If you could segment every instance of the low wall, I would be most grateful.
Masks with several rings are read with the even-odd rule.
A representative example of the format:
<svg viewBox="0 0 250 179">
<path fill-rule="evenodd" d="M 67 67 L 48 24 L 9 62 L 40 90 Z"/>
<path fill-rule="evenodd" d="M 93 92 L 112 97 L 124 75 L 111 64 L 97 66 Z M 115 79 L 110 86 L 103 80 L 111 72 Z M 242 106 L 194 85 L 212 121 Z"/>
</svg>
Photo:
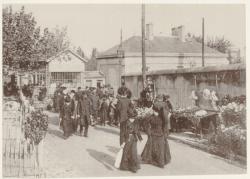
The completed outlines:
<svg viewBox="0 0 250 179">
<path fill-rule="evenodd" d="M 245 65 L 239 64 L 237 65 L 230 65 L 218 67 L 210 68 L 195 68 L 191 70 L 189 69 L 160 71 L 151 72 L 146 76 L 152 78 L 155 88 L 155 94 L 166 94 L 170 95 L 170 100 L 174 107 L 186 107 L 191 105 L 190 95 L 192 90 L 196 90 L 201 93 L 205 88 L 215 90 L 220 98 L 228 94 L 232 96 L 246 95 L 246 78 Z M 141 75 L 135 74 L 123 76 L 126 85 L 132 92 L 134 98 L 139 98 L 140 94 L 142 90 L 142 79 Z"/>
</svg>

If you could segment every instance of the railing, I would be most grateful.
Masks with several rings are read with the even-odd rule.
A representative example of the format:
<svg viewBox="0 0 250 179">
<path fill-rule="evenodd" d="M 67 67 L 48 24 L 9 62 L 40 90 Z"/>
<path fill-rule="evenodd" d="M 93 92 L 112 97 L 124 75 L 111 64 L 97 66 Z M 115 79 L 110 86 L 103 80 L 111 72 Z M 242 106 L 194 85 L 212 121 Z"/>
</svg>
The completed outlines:
<svg viewBox="0 0 250 179">
<path fill-rule="evenodd" d="M 17 106 L 12 104 L 18 104 L 17 102 L 9 101 L 4 104 L 3 117 L 3 141 L 2 150 L 3 160 L 2 158 L 3 164 L 3 177 L 12 177 L 35 176 L 39 176 L 39 174 L 36 156 L 36 150 L 34 145 L 24 138 L 24 133 L 23 126 L 24 128 L 25 110 L 21 104 L 17 110 Z M 11 108 L 7 105 L 12 106 Z"/>
</svg>

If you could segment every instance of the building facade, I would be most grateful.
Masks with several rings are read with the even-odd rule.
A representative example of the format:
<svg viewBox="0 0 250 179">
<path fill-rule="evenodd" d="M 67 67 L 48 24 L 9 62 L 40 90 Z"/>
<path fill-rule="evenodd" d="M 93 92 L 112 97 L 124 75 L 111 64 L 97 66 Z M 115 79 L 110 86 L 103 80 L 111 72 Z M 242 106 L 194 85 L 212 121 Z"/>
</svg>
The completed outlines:
<svg viewBox="0 0 250 179">
<path fill-rule="evenodd" d="M 75 89 L 78 87 L 97 87 L 105 84 L 105 81 L 104 74 L 99 71 L 85 71 L 85 67 L 88 60 L 81 57 L 75 53 L 70 50 L 66 50 L 47 60 L 46 69 L 46 83 L 50 90 L 52 94 L 53 93 L 57 84 L 61 84 L 66 87 L 70 89 Z"/>
<path fill-rule="evenodd" d="M 46 60 L 43 67 L 37 70 L 33 71 L 18 73 L 17 76 L 17 82 L 19 86 L 30 83 L 36 86 L 46 86 L 50 95 L 54 93 L 57 85 L 60 84 L 70 89 L 75 89 L 78 87 L 95 87 L 100 86 L 105 84 L 105 79 L 104 74 L 99 71 L 85 71 L 85 66 L 88 60 L 79 56 L 71 50 L 66 50 L 61 52 L 54 56 Z"/>
<path fill-rule="evenodd" d="M 146 40 L 145 44 L 146 50 L 146 66 L 148 72 L 153 71 L 171 69 L 191 68 L 198 67 L 202 67 L 202 44 L 189 37 L 185 35 L 184 26 L 180 26 L 172 29 L 172 36 L 153 36 L 153 25 L 149 23 L 146 27 Z M 104 52 L 97 54 L 97 65 L 98 69 L 104 72 L 106 78 L 106 82 L 114 86 L 118 86 L 121 85 L 121 75 L 126 75 L 128 74 L 141 72 L 142 68 L 141 43 L 141 36 L 133 36 L 128 39 L 113 47 Z M 227 57 L 229 55 L 221 53 L 214 49 L 205 46 L 205 51 L 204 55 L 205 59 L 205 66 L 217 66 L 229 64 Z"/>
</svg>

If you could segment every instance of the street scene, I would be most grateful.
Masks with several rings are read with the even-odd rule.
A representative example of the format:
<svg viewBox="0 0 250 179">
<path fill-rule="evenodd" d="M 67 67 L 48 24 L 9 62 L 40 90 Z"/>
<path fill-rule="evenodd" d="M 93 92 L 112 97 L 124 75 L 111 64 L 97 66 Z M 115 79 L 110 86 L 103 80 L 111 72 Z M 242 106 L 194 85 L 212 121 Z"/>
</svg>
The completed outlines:
<svg viewBox="0 0 250 179">
<path fill-rule="evenodd" d="M 72 177 L 88 177 L 93 176 L 97 177 L 126 176 L 153 176 L 176 175 L 193 175 L 194 173 L 198 175 L 225 174 L 241 174 L 246 172 L 243 166 L 234 165 L 230 162 L 218 156 L 210 154 L 181 143 L 175 140 L 170 140 L 169 143 L 171 149 L 172 162 L 163 169 L 146 164 L 141 164 L 141 169 L 136 174 L 119 170 L 114 167 L 115 158 L 119 150 L 119 146 L 116 141 L 119 141 L 119 128 L 98 126 L 90 128 L 91 138 L 83 140 L 77 135 L 66 141 L 61 140 L 64 134 L 54 131 L 58 131 L 58 126 L 53 124 L 57 122 L 57 116 L 53 114 L 49 114 L 54 119 L 49 126 L 48 133 L 45 139 L 44 164 L 46 171 L 47 177 L 61 177 L 65 176 Z M 147 136 L 143 135 L 143 141 L 138 144 L 138 155 L 140 155 L 147 140 Z M 197 160 L 202 160 L 202 163 L 198 163 Z M 105 141 L 104 145 L 96 145 L 102 143 Z M 80 158 L 84 158 L 84 160 L 79 160 Z M 196 160 L 193 159 L 194 155 Z M 188 163 L 182 161 L 188 161 Z M 52 167 L 56 165 L 58 167 Z"/>
<path fill-rule="evenodd" d="M 38 178 L 85 177 L 166 176 L 181 175 L 216 175 L 247 174 L 246 81 L 246 57 L 245 4 L 239 4 L 177 4 L 34 4 L 2 4 L 2 36 L 3 40 L 2 61 L 3 73 L 2 126 L 2 177 L 34 177 Z M 231 19 L 229 23 L 225 18 Z"/>
</svg>

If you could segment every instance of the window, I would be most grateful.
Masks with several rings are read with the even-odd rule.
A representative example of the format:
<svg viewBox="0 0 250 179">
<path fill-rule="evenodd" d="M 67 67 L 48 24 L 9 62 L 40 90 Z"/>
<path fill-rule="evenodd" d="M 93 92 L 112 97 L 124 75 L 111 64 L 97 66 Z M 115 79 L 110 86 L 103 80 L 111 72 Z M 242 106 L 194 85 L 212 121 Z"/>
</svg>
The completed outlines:
<svg viewBox="0 0 250 179">
<path fill-rule="evenodd" d="M 97 87 L 101 87 L 103 83 L 103 80 L 97 80 Z"/>
<path fill-rule="evenodd" d="M 77 83 L 80 83 L 80 73 L 78 72 L 51 72 L 51 83 L 64 83 L 62 84 L 68 83 L 74 85 L 72 86 L 77 86 Z"/>
</svg>

